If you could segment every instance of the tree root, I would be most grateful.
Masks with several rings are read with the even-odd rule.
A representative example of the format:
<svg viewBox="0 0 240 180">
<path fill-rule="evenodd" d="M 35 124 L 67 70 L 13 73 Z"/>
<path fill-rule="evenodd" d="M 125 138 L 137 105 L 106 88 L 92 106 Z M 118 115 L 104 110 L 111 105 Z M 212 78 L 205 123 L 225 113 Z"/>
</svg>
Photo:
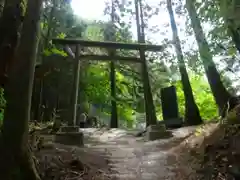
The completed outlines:
<svg viewBox="0 0 240 180">
<path fill-rule="evenodd" d="M 20 164 L 19 162 L 21 172 L 23 175 L 22 174 L 24 180 L 41 180 L 41 179 L 38 174 L 36 167 L 36 165 L 31 155 L 32 153 L 29 148 L 28 151 L 23 152 L 19 159 Z"/>
<path fill-rule="evenodd" d="M 31 155 L 32 153 L 29 149 L 25 148 L 24 148 L 19 151 L 13 150 L 8 150 L 10 149 L 5 147 L 7 146 L 0 146 L 0 162 L 1 160 L 0 167 L 0 179 L 9 180 L 41 180 L 41 179 L 38 174 L 35 164 Z"/>
</svg>

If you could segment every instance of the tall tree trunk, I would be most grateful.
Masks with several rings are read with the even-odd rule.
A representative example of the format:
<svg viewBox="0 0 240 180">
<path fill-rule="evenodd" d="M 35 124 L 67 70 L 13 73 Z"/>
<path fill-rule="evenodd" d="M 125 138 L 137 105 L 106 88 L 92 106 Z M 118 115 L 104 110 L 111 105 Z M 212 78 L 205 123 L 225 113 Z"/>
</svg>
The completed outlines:
<svg viewBox="0 0 240 180">
<path fill-rule="evenodd" d="M 36 108 L 35 113 L 34 120 L 38 120 L 36 121 L 41 122 L 42 120 L 41 116 L 42 110 L 41 112 L 42 106 L 42 102 L 43 88 L 42 90 L 43 84 L 43 79 L 41 78 L 37 79 L 39 78 L 35 78 L 36 94 Z"/>
<path fill-rule="evenodd" d="M 1 31 L 0 40 L 0 85 L 3 86 L 7 81 L 7 76 L 8 72 L 12 65 L 14 57 L 15 52 L 19 38 L 19 31 L 20 31 L 24 15 L 25 15 L 27 0 L 9 0 L 5 2 L 4 8 L 2 16 L 0 20 L 0 33 Z"/>
<path fill-rule="evenodd" d="M 0 19 L 2 14 L 4 8 L 5 0 L 0 0 Z"/>
<path fill-rule="evenodd" d="M 77 110 L 79 108 L 77 108 L 79 97 L 78 99 L 79 93 L 79 87 L 80 71 L 80 67 L 81 63 L 79 58 L 80 54 L 80 49 L 79 45 L 76 45 L 76 49 L 74 61 L 73 66 L 74 64 L 73 79 L 73 83 L 71 96 L 70 105 L 70 109 L 69 114 L 70 112 L 70 118 L 68 124 L 70 126 L 76 126 Z"/>
<path fill-rule="evenodd" d="M 110 127 L 113 128 L 118 128 L 118 122 L 117 111 L 116 94 L 116 85 L 115 68 L 115 63 L 111 61 L 110 64 L 110 76 L 111 92 L 111 120 Z"/>
<path fill-rule="evenodd" d="M 116 94 L 116 81 L 115 66 L 115 62 L 111 61 L 110 64 L 110 75 L 111 93 L 111 120 L 110 127 L 113 128 L 118 128 L 118 120 L 117 111 Z M 112 10 L 111 14 L 112 30 L 112 34 L 110 38 L 113 40 L 111 41 L 116 41 L 116 31 L 114 26 L 116 9 L 115 4 L 115 0 L 112 0 Z M 110 56 L 114 56 L 116 52 L 114 51 L 116 50 L 110 50 L 109 53 Z"/>
<path fill-rule="evenodd" d="M 233 41 L 239 53 L 240 53 L 240 24 L 236 29 L 236 26 L 235 26 L 233 21 L 227 20 L 229 21 L 228 25 L 228 29 L 231 35 Z"/>
<path fill-rule="evenodd" d="M 118 118 L 117 114 L 116 91 L 116 78 L 115 71 L 116 67 L 115 66 L 115 62 L 111 61 L 110 64 L 110 80 L 111 98 L 111 114 L 110 127 L 113 128 L 118 128 Z M 117 3 L 116 5 L 116 0 L 112 0 L 111 7 L 111 15 L 110 13 L 111 18 L 111 22 L 107 24 L 104 35 L 104 40 L 108 41 L 112 41 L 112 42 L 116 41 L 116 30 L 114 26 L 116 13 L 116 9 Z M 111 57 L 115 55 L 116 51 L 117 50 L 111 49 L 108 50 L 108 55 Z"/>
<path fill-rule="evenodd" d="M 221 114 L 223 114 L 228 101 L 232 98 L 231 96 L 224 86 L 221 80 L 220 75 L 216 68 L 215 64 L 214 64 L 212 55 L 210 51 L 209 46 L 206 39 L 202 29 L 200 21 L 196 12 L 196 9 L 194 5 L 194 1 L 192 0 L 186 0 L 186 7 L 190 17 L 193 30 L 194 30 L 195 36 L 199 49 L 200 56 L 203 63 L 204 67 L 208 80 L 209 84 L 217 105 L 218 105 L 220 115 Z"/>
<path fill-rule="evenodd" d="M 146 126 L 153 125 L 155 125 L 157 122 L 155 108 L 152 95 L 151 88 L 149 80 L 148 68 L 146 60 L 145 52 L 142 50 L 140 50 L 140 57 L 142 60 L 143 61 L 142 66 L 142 75 L 144 91 L 145 113 L 146 111 Z M 141 43 L 145 43 L 145 34 L 144 30 L 143 11 L 141 0 L 135 0 L 136 19 L 137 24 L 138 42 Z"/>
<path fill-rule="evenodd" d="M 48 22 L 48 27 L 46 35 L 46 37 L 43 44 L 43 48 L 47 48 L 52 35 L 53 29 L 54 15 L 55 15 L 56 7 L 57 5 L 56 0 L 52 0 L 52 6 L 49 16 L 48 20 L 47 24 Z"/>
<path fill-rule="evenodd" d="M 195 102 L 191 86 L 186 68 L 182 51 L 179 37 L 174 15 L 172 7 L 172 2 L 171 0 L 167 0 L 167 6 L 170 18 L 171 28 L 172 28 L 174 45 L 175 46 L 178 62 L 179 68 L 181 76 L 181 80 L 183 88 L 185 101 L 185 122 L 190 125 L 193 125 L 202 123 L 202 120 L 200 115 L 199 110 Z"/>
<path fill-rule="evenodd" d="M 56 6 L 56 0 L 52 0 L 52 5 L 51 10 L 49 14 L 49 17 L 47 23 L 48 23 L 48 27 L 46 35 L 44 40 L 43 41 L 43 45 L 40 50 L 43 52 L 45 48 L 49 48 L 49 42 L 51 38 L 53 30 L 54 14 L 55 16 Z M 43 96 L 43 90 L 46 86 L 45 84 L 45 80 L 44 76 L 41 80 L 40 93 L 39 98 L 38 116 L 37 120 L 40 121 L 41 119 L 41 114 L 45 114 L 48 113 L 49 109 L 47 108 L 42 108 L 45 96 Z M 46 62 L 45 56 L 42 52 L 41 59 L 42 57 L 42 64 L 45 64 Z"/>
<path fill-rule="evenodd" d="M 2 134 L 2 152 L 0 153 L 1 161 L 6 163 L 0 163 L 0 171 L 1 177 L 5 180 L 40 180 L 35 167 L 28 144 L 28 123 L 30 118 L 31 100 L 33 82 L 35 61 L 36 57 L 38 41 L 39 31 L 40 10 L 41 8 L 42 0 L 36 0 L 34 1 L 29 1 L 26 16 L 23 27 L 21 39 L 16 58 L 16 65 L 14 65 L 9 75 L 9 82 L 6 87 L 6 95 L 7 105 L 4 118 Z"/>
<path fill-rule="evenodd" d="M 235 45 L 239 52 L 240 54 L 240 1 L 238 0 L 233 1 L 231 0 L 219 0 L 220 7 L 220 11 L 223 17 L 229 33 Z"/>
</svg>

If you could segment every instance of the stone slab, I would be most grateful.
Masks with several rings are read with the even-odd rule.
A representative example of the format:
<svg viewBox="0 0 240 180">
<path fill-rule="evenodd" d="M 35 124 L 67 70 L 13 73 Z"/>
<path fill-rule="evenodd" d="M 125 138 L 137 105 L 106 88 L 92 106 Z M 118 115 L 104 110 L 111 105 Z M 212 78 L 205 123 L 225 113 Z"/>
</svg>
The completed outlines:
<svg viewBox="0 0 240 180">
<path fill-rule="evenodd" d="M 63 126 L 61 127 L 60 128 L 60 132 L 79 132 L 79 126 Z"/>
<path fill-rule="evenodd" d="M 147 128 L 147 132 L 154 131 L 165 131 L 166 129 L 164 124 L 159 124 L 155 125 L 149 125 Z"/>
<path fill-rule="evenodd" d="M 153 131 L 151 132 L 147 132 L 146 135 L 146 140 L 149 141 L 153 141 L 155 140 L 168 138 L 173 137 L 172 133 L 169 131 L 159 132 L 161 131 Z"/>
<path fill-rule="evenodd" d="M 56 133 L 54 141 L 57 143 L 63 144 L 66 145 L 72 145 L 83 146 L 84 144 L 83 140 L 84 136 L 83 132 L 60 132 Z"/>
<path fill-rule="evenodd" d="M 147 141 L 151 141 L 159 139 L 167 138 L 167 137 L 171 136 L 171 132 L 167 131 L 166 130 L 165 126 L 161 124 L 156 124 L 158 125 L 151 125 L 147 127 L 146 135 L 146 139 Z"/>
</svg>

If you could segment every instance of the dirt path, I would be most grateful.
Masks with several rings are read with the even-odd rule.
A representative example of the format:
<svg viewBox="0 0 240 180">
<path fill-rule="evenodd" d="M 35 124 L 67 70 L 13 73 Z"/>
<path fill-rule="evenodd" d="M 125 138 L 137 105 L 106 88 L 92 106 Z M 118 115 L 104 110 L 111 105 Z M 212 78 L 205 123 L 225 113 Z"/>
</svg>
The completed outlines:
<svg viewBox="0 0 240 180">
<path fill-rule="evenodd" d="M 132 132 L 118 129 L 112 129 L 108 131 L 103 131 L 95 129 L 84 129 L 85 139 L 85 144 L 87 149 L 91 150 L 97 154 L 107 154 L 107 155 L 111 162 L 111 168 L 117 172 L 112 176 L 116 176 L 120 179 L 129 180 L 155 180 L 174 179 L 178 178 L 179 170 L 184 171 L 182 174 L 190 174 L 188 165 L 186 163 L 186 167 L 178 167 L 178 161 L 177 156 L 174 155 L 170 149 L 177 146 L 187 137 L 194 131 L 196 127 L 185 127 L 173 131 L 174 136 L 168 139 L 163 139 L 149 142 L 145 142 L 143 138 L 137 138 L 132 135 L 136 132 L 130 131 Z M 192 179 L 189 175 L 187 179 Z"/>
</svg>

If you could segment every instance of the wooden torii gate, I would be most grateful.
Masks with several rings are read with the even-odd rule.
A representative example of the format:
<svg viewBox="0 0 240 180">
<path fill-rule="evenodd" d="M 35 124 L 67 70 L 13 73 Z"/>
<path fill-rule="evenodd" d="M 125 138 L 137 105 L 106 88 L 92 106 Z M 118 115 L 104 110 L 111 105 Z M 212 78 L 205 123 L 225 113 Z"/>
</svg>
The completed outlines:
<svg viewBox="0 0 240 180">
<path fill-rule="evenodd" d="M 78 93 L 79 87 L 80 65 L 81 60 L 85 60 L 112 61 L 120 61 L 118 60 L 137 63 L 142 63 L 143 66 L 146 67 L 146 59 L 141 56 L 142 52 L 148 51 L 157 52 L 162 50 L 164 46 L 158 45 L 149 45 L 141 43 L 136 44 L 130 43 L 108 42 L 95 41 L 70 39 L 52 39 L 52 43 L 55 44 L 60 44 L 65 46 L 76 46 L 75 55 L 71 56 L 74 57 L 75 61 L 74 77 L 72 93 L 71 100 L 71 115 L 72 121 L 68 124 L 76 126 L 77 107 Z M 111 49 L 118 50 L 116 49 L 129 50 L 136 50 L 140 52 L 140 58 L 129 56 L 119 56 L 115 55 L 111 56 L 107 55 L 81 55 L 80 48 L 81 47 L 93 47 Z M 152 115 L 148 116 L 148 114 L 153 113 L 147 108 L 145 108 L 146 117 L 149 118 L 148 122 L 153 125 L 156 124 L 156 118 L 152 118 Z M 144 95 L 145 105 L 150 104 L 149 108 L 150 107 L 154 107 L 152 95 L 150 98 L 145 94 Z M 147 68 L 143 68 L 143 76 L 145 76 L 145 78 L 148 78 Z M 143 83 L 144 93 L 146 89 L 150 90 L 150 87 L 146 87 L 146 83 Z M 154 116 L 156 117 L 156 113 Z"/>
</svg>

